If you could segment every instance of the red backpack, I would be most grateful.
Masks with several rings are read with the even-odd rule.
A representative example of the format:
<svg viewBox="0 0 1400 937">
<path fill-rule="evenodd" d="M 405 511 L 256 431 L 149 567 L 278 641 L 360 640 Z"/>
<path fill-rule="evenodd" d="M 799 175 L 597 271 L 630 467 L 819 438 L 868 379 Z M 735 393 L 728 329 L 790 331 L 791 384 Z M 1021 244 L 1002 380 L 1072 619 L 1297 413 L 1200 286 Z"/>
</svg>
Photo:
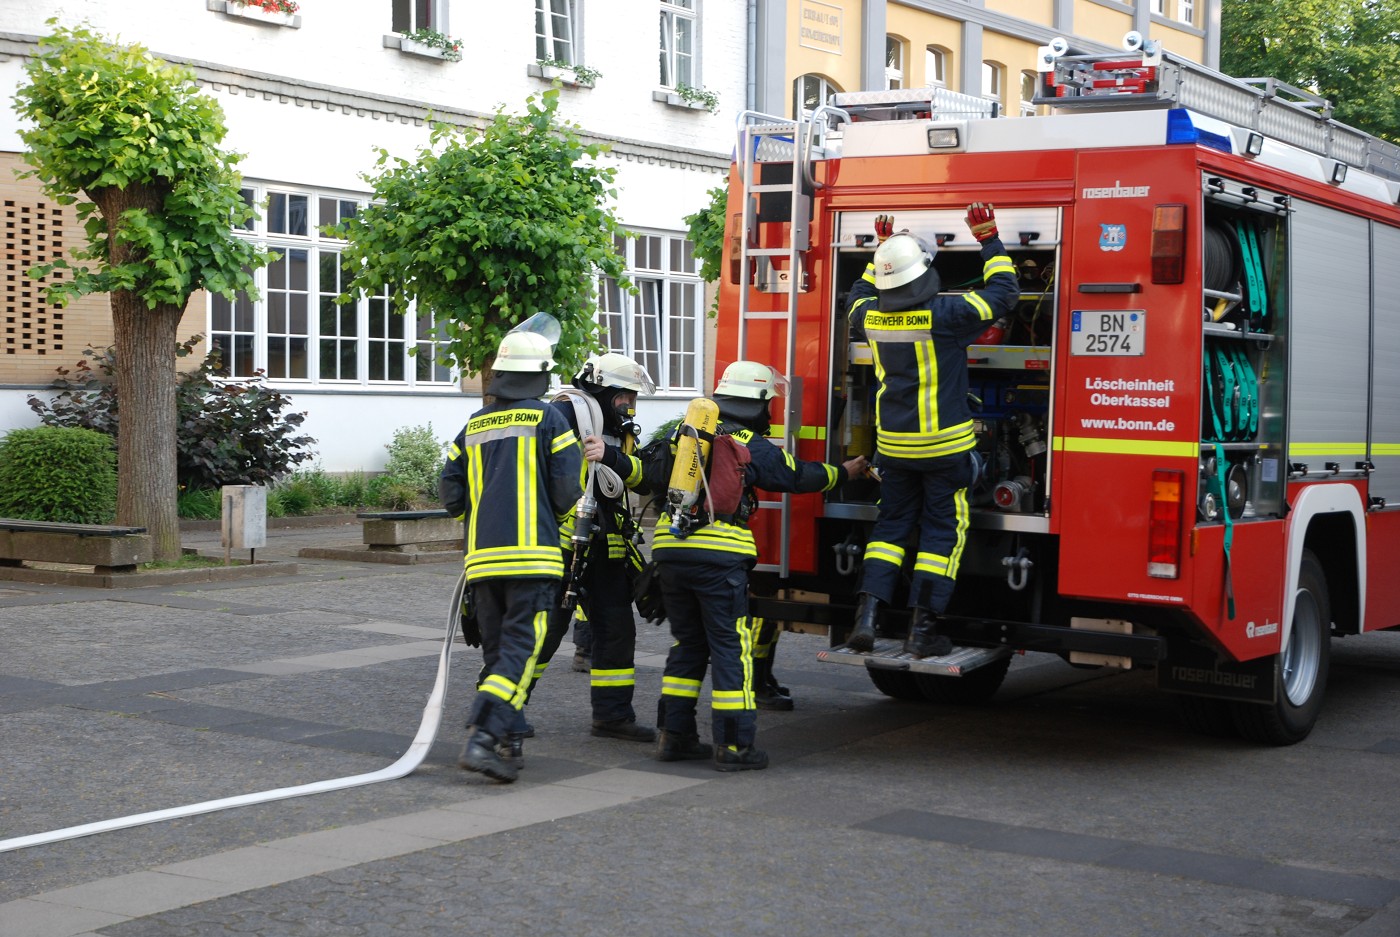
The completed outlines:
<svg viewBox="0 0 1400 937">
<path fill-rule="evenodd" d="M 751 453 L 747 447 L 731 435 L 722 433 L 716 435 L 712 443 L 707 475 L 708 489 L 711 510 L 717 515 L 733 516 L 739 511 L 745 487 L 745 468 L 751 461 Z"/>
</svg>

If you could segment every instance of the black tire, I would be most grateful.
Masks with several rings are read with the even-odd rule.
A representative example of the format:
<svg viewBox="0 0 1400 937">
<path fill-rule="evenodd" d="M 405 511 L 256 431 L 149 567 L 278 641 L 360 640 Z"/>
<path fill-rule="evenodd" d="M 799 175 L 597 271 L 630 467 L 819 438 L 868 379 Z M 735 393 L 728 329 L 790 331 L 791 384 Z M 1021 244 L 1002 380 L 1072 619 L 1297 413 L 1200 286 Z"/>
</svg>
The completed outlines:
<svg viewBox="0 0 1400 937">
<path fill-rule="evenodd" d="M 925 698 L 913 674 L 907 671 L 878 668 L 867 668 L 867 673 L 877 690 L 894 699 L 905 701 L 923 701 Z"/>
<path fill-rule="evenodd" d="M 1321 710 L 1330 668 L 1331 610 L 1325 575 L 1320 563 L 1311 551 L 1305 550 L 1302 556 L 1295 595 L 1292 626 L 1287 645 L 1275 659 L 1274 669 L 1277 702 L 1271 704 L 1234 703 L 1233 711 L 1236 728 L 1246 739 L 1269 745 L 1290 745 L 1301 741 L 1312 731 Z"/>
<path fill-rule="evenodd" d="M 1216 738 L 1235 738 L 1240 736 L 1235 724 L 1232 704 L 1226 700 L 1180 694 L 1175 698 L 1181 720 L 1190 731 L 1203 735 Z"/>
<path fill-rule="evenodd" d="M 914 674 L 916 681 L 925 699 L 934 702 L 948 704 L 978 704 L 987 702 L 997 691 L 1006 677 L 1011 661 L 1009 655 L 961 676 L 955 677 L 930 674 Z"/>
</svg>

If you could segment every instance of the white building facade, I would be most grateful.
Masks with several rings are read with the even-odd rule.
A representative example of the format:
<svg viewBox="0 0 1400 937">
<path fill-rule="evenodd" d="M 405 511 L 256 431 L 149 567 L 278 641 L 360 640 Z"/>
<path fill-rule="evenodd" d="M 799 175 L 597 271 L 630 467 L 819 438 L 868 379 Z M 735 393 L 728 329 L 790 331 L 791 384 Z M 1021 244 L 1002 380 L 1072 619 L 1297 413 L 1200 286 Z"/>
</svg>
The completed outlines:
<svg viewBox="0 0 1400 937">
<path fill-rule="evenodd" d="M 730 159 L 735 114 L 744 106 L 749 22 L 744 3 L 715 0 L 513 0 L 485 8 L 459 0 L 305 0 L 293 16 L 265 16 L 225 0 L 185 0 L 156 7 L 66 0 L 60 13 L 41 0 L 9 0 L 0 7 L 0 82 L 12 92 L 25 80 L 23 65 L 53 15 L 65 26 L 86 22 L 105 37 L 144 44 L 155 55 L 192 68 L 205 92 L 219 100 L 229 128 L 226 149 L 247 155 L 239 165 L 249 197 L 262 210 L 244 235 L 276 250 L 282 258 L 258 273 L 259 299 L 196 296 L 187 312 L 182 336 L 203 332 L 235 379 L 261 372 L 306 418 L 321 468 L 331 472 L 382 469 L 394 430 L 431 423 L 441 438 L 450 438 L 479 401 L 449 369 L 433 363 L 430 309 L 395 315 L 381 296 L 338 307 L 340 243 L 320 230 L 365 203 L 378 147 L 408 158 L 427 140 L 430 118 L 463 123 L 489 116 L 497 107 L 521 111 L 528 95 L 548 90 L 555 72 L 564 79 L 560 112 L 589 138 L 612 146 L 602 161 L 617 168 L 617 217 L 636 237 L 623 244 L 637 296 L 600 284 L 600 316 L 607 345 L 642 360 L 657 380 L 658 392 L 638 405 L 644 429 L 679 414 L 687 400 L 705 391 L 706 298 L 681 220 L 707 204 L 707 190 L 723 183 Z M 25 400 L 45 394 L 56 367 L 71 367 L 86 346 L 111 343 L 104 302 L 56 313 L 11 275 L 4 288 L 0 343 L 0 432 L 37 423 Z M 46 257 L 32 227 L 51 237 L 55 209 L 33 182 L 13 179 L 23 146 L 9 101 L 0 113 L 0 192 L 13 222 L 0 232 L 10 275 Z M 461 42 L 459 62 L 403 40 L 424 26 Z M 714 113 L 679 96 L 686 87 L 711 92 L 719 101 Z M 540 64 L 542 60 L 586 67 L 582 72 Z"/>
</svg>

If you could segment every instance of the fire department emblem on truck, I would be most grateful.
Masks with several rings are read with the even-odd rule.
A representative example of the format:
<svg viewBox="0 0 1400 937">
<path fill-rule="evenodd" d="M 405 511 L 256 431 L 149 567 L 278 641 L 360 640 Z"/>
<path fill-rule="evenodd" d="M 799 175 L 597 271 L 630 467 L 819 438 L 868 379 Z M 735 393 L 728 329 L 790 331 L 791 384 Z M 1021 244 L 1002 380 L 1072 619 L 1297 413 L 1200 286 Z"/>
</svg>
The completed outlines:
<svg viewBox="0 0 1400 937">
<path fill-rule="evenodd" d="M 1126 244 L 1126 224 L 1106 224 L 1100 223 L 1101 232 L 1099 246 L 1102 251 L 1109 252 L 1115 252 L 1123 250 Z"/>
</svg>

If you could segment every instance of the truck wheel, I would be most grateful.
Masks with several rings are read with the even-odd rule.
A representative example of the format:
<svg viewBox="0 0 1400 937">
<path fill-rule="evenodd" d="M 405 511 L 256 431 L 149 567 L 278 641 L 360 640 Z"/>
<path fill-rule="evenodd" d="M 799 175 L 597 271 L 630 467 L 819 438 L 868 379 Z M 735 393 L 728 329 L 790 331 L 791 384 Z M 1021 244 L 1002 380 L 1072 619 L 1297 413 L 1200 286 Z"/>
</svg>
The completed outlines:
<svg viewBox="0 0 1400 937">
<path fill-rule="evenodd" d="M 1005 657 L 958 677 L 942 676 L 930 674 L 916 674 L 915 679 L 924 697 L 931 702 L 953 704 L 975 704 L 987 702 L 997 691 L 1006 677 L 1011 661 L 1011 657 Z"/>
<path fill-rule="evenodd" d="M 1299 742 L 1310 733 L 1320 713 L 1330 668 L 1330 636 L 1331 614 L 1326 579 L 1319 561 L 1311 551 L 1305 550 L 1302 556 L 1294 602 L 1292 628 L 1287 645 L 1275 659 L 1274 669 L 1277 700 L 1272 704 L 1234 703 L 1235 726 L 1246 739 L 1270 745 L 1287 745 Z"/>
<path fill-rule="evenodd" d="M 907 671 L 871 668 L 867 668 L 867 672 L 874 686 L 882 693 L 897 700 L 908 701 L 923 701 L 925 697 L 915 679 L 915 675 Z"/>
</svg>

